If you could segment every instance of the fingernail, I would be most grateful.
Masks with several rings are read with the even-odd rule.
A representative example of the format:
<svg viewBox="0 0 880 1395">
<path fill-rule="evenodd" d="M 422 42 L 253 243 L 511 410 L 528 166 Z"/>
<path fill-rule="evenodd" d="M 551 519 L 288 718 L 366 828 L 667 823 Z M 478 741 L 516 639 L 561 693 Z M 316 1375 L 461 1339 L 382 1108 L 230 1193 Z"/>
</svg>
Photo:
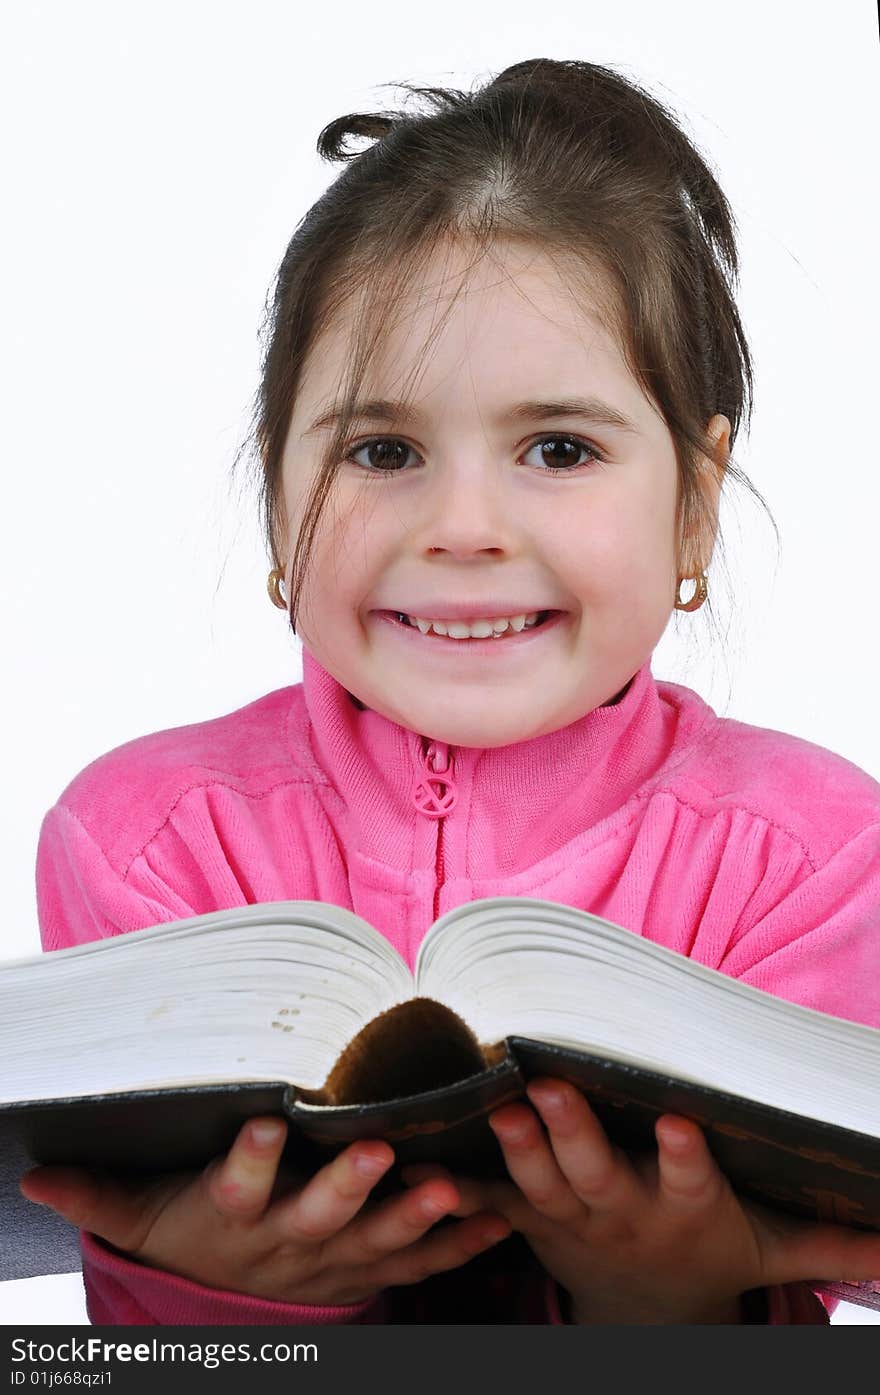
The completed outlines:
<svg viewBox="0 0 880 1395">
<path fill-rule="evenodd" d="M 384 1160 L 377 1158 L 373 1155 L 360 1154 L 355 1157 L 355 1167 L 358 1172 L 365 1176 L 377 1176 L 385 1170 L 386 1164 Z"/>
<path fill-rule="evenodd" d="M 552 1109 L 559 1108 L 565 1103 L 566 1095 L 558 1086 L 541 1085 L 540 1087 L 530 1087 L 527 1092 L 530 1098 L 541 1107 Z"/>
<path fill-rule="evenodd" d="M 684 1153 L 692 1146 L 692 1134 L 685 1133 L 674 1127 L 662 1127 L 656 1130 L 660 1144 L 671 1151 Z"/>
<path fill-rule="evenodd" d="M 268 1146 L 276 1143 L 280 1138 L 285 1125 L 279 1121 L 262 1121 L 251 1124 L 251 1136 L 258 1146 Z"/>
<path fill-rule="evenodd" d="M 497 1121 L 490 1118 L 489 1123 L 493 1130 L 503 1141 L 516 1142 L 526 1137 L 528 1133 L 528 1126 L 517 1122 Z"/>
</svg>

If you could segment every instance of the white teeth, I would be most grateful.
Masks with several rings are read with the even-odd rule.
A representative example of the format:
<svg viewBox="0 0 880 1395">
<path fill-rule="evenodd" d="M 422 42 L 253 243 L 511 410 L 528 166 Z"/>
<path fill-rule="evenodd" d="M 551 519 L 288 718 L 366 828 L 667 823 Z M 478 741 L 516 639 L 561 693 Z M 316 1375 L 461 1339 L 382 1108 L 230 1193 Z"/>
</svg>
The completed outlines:
<svg viewBox="0 0 880 1395">
<path fill-rule="evenodd" d="M 418 627 L 422 634 L 426 634 L 433 629 L 435 633 L 455 639 L 499 637 L 510 629 L 517 633 L 524 628 L 533 627 L 537 622 L 540 611 L 509 617 L 476 620 L 471 623 L 455 620 L 431 620 L 413 616 L 406 616 L 410 623 Z"/>
</svg>

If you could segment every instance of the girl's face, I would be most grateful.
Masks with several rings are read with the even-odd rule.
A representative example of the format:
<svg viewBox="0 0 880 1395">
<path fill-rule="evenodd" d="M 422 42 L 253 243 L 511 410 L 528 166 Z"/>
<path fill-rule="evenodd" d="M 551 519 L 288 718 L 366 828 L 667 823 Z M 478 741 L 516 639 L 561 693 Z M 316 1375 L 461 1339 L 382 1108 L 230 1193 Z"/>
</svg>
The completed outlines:
<svg viewBox="0 0 880 1395">
<path fill-rule="evenodd" d="M 632 377 L 595 304 L 575 299 L 548 259 L 508 244 L 478 263 L 435 344 L 428 349 L 410 420 L 359 417 L 322 517 L 297 616 L 297 632 L 317 660 L 364 705 L 427 737 L 457 745 L 495 747 L 553 732 L 616 697 L 655 648 L 671 616 L 679 567 L 676 535 L 677 470 L 673 440 L 662 417 Z M 290 562 L 307 494 L 319 463 L 323 432 L 309 429 L 333 404 L 348 343 L 347 326 L 337 324 L 310 353 L 285 445 L 282 478 L 287 537 L 286 595 L 290 595 Z M 450 267 L 448 254 L 425 267 L 424 287 L 372 369 L 366 398 L 393 400 L 428 336 Z M 448 638 L 397 623 L 397 611 L 411 617 L 508 616 L 544 610 L 563 612 L 535 629 L 484 640 Z M 706 461 L 706 498 L 717 502 L 718 476 Z M 708 426 L 716 438 L 729 434 L 729 421 L 717 415 Z M 562 399 L 589 399 L 594 409 L 584 416 Z M 713 538 L 690 558 L 708 564 Z M 549 411 L 524 404 L 558 404 Z M 596 411 L 621 418 L 609 424 Z"/>
</svg>

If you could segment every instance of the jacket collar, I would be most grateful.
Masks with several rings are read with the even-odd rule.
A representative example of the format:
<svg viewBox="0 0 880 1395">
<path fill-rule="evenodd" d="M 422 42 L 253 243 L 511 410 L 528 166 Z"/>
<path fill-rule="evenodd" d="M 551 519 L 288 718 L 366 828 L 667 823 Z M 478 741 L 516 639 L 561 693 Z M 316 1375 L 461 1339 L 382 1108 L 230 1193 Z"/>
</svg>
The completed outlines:
<svg viewBox="0 0 880 1395">
<path fill-rule="evenodd" d="M 430 769 L 450 769 L 455 801 L 443 819 L 447 874 L 476 877 L 507 874 L 530 865 L 619 810 L 657 774 L 675 744 L 680 703 L 669 702 L 667 684 L 661 694 L 647 659 L 616 702 L 593 710 L 565 727 L 536 738 L 496 748 L 452 747 L 433 742 L 371 709 L 366 708 L 303 647 L 303 688 L 313 756 L 344 804 L 348 821 L 346 843 L 367 858 L 408 872 L 428 861 L 425 852 L 437 843 L 436 819 L 445 793 L 442 785 L 435 787 L 440 803 L 431 800 Z M 700 709 L 703 700 L 691 694 Z"/>
</svg>

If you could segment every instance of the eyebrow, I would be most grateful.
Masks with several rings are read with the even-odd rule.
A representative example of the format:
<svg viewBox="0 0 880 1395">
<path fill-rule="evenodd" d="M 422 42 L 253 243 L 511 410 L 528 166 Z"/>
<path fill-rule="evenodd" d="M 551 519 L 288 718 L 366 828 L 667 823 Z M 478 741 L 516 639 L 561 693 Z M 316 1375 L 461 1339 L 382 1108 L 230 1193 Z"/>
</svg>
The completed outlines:
<svg viewBox="0 0 880 1395">
<path fill-rule="evenodd" d="M 500 415 L 500 420 L 535 421 L 563 417 L 577 417 L 597 425 L 605 426 L 638 435 L 640 430 L 633 421 L 608 404 L 596 398 L 576 396 L 554 400 L 530 400 L 516 404 Z M 356 404 L 352 416 L 352 420 L 405 424 L 418 424 L 422 419 L 421 413 L 403 403 L 384 399 L 373 399 Z M 316 419 L 303 434 L 304 438 L 334 426 L 341 419 L 342 413 L 339 408 L 332 408 Z"/>
</svg>

